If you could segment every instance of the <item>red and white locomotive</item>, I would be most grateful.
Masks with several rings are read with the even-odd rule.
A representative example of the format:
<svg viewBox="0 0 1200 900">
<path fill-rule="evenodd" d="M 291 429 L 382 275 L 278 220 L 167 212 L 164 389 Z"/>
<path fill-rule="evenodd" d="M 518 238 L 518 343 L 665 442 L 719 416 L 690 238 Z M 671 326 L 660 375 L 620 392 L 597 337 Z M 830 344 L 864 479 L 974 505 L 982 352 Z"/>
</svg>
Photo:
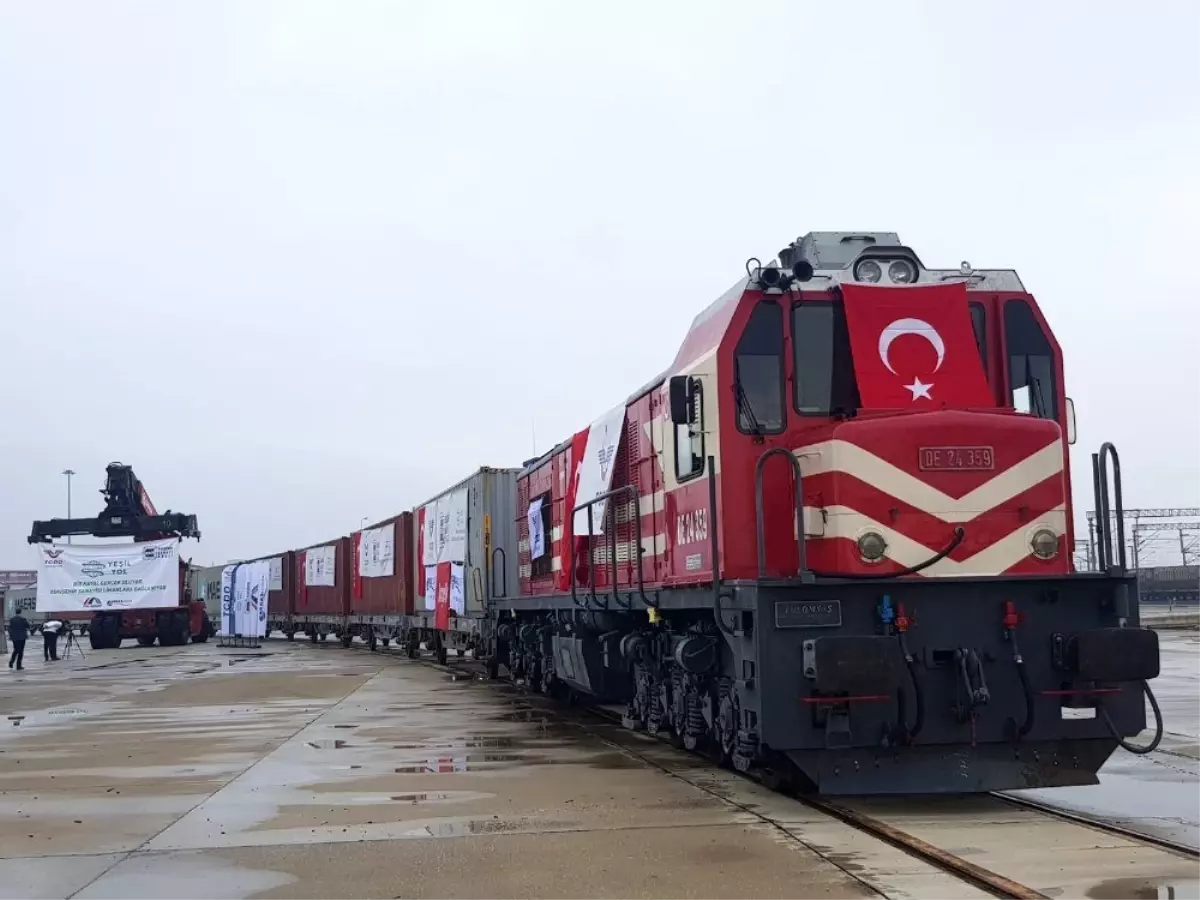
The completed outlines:
<svg viewBox="0 0 1200 900">
<path fill-rule="evenodd" d="M 892 233 L 812 233 L 783 249 L 776 264 L 747 261 L 745 277 L 695 318 L 668 371 L 517 474 L 517 589 L 486 592 L 486 639 L 492 661 L 538 691 L 580 693 L 625 706 L 628 727 L 669 732 L 687 747 L 827 793 L 974 791 L 1089 783 L 1120 740 L 1145 728 L 1143 693 L 1159 668 L 1156 636 L 1138 627 L 1135 584 L 1123 569 L 1123 541 L 1101 528 L 1102 575 L 1073 572 L 1069 448 L 1074 428 L 1059 348 L 1036 302 L 1012 270 L 930 269 Z M 1108 445 L 1093 465 L 1098 510 L 1109 512 L 1108 469 L 1116 454 Z"/>
</svg>

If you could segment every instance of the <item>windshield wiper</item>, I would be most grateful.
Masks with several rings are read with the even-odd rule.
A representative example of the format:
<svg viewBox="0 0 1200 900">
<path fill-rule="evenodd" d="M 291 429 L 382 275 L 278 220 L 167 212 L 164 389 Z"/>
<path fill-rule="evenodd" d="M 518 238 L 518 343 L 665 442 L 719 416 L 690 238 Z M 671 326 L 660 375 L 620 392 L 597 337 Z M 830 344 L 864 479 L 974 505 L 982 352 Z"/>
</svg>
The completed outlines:
<svg viewBox="0 0 1200 900">
<path fill-rule="evenodd" d="M 756 437 L 763 438 L 763 432 L 754 413 L 748 397 L 741 383 L 739 368 L 735 360 L 735 381 L 734 386 L 738 410 L 745 415 L 749 432 Z"/>
</svg>

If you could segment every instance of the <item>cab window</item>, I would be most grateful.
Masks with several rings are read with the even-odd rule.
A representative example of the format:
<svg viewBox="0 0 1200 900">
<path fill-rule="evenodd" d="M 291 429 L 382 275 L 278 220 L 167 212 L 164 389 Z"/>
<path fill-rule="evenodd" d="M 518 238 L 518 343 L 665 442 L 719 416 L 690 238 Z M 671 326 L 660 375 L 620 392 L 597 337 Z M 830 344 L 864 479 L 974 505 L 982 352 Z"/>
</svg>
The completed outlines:
<svg viewBox="0 0 1200 900">
<path fill-rule="evenodd" d="M 1050 342 L 1033 312 L 1026 301 L 1015 299 L 1006 301 L 1003 314 L 1008 367 L 1009 387 L 1012 404 L 1017 410 L 1042 418 L 1057 419 L 1057 388 L 1053 352 Z"/>
<path fill-rule="evenodd" d="M 782 309 L 775 302 L 761 302 L 756 306 L 736 347 L 734 363 L 734 385 L 739 431 L 750 434 L 780 433 L 785 427 L 783 347 L 784 343 Z"/>
<path fill-rule="evenodd" d="M 689 418 L 687 422 L 675 425 L 675 438 L 676 446 L 675 469 L 676 479 L 681 482 L 698 476 L 704 472 L 704 461 L 703 386 L 699 379 L 689 379 L 688 387 L 689 401 Z"/>
<path fill-rule="evenodd" d="M 795 358 L 795 408 L 802 415 L 828 415 L 832 413 L 852 414 L 860 406 L 844 310 L 840 303 L 828 301 L 807 301 L 792 308 L 792 329 Z"/>
<path fill-rule="evenodd" d="M 980 357 L 986 372 L 988 359 L 987 348 L 986 313 L 986 309 L 982 303 L 972 302 L 969 307 L 974 335 Z"/>
</svg>

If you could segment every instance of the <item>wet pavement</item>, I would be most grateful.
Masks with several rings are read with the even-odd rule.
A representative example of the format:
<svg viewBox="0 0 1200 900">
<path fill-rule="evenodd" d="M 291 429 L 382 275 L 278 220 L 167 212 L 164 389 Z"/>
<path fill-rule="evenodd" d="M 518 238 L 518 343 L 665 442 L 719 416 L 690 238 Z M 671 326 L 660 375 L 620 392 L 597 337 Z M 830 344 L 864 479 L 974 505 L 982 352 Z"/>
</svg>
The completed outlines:
<svg viewBox="0 0 1200 900">
<path fill-rule="evenodd" d="M 9 673 L 0 707 L 0 897 L 570 897 L 813 896 L 965 897 L 981 895 L 945 874 L 786 797 L 765 790 L 643 735 L 557 712 L 511 689 L 392 656 L 277 642 L 256 650 L 226 650 L 211 645 L 91 652 L 49 666 L 34 658 L 24 673 Z M 1192 863 L 1171 867 L 1141 848 L 1023 810 L 979 806 L 988 798 L 902 803 L 874 811 L 929 842 L 1060 897 L 1197 896 Z M 1169 733 L 1160 750 L 1144 759 L 1118 750 L 1096 787 L 1029 793 L 1067 808 L 1177 838 L 1196 835 L 1200 638 L 1187 634 L 1163 637 L 1163 674 L 1155 685 Z"/>
<path fill-rule="evenodd" d="M 557 714 L 505 685 L 486 683 L 395 657 L 278 641 L 257 651 L 220 649 L 213 644 L 176 648 L 122 648 L 9 673 L 0 704 L 0 897 L 789 897 L 979 897 L 955 879 L 797 803 L 711 767 L 650 738 L 615 729 L 621 739 Z"/>
<path fill-rule="evenodd" d="M 1141 757 L 1119 748 L 1100 771 L 1100 785 L 1012 792 L 1016 795 L 1080 814 L 1119 824 L 1152 835 L 1200 848 L 1200 636 L 1193 632 L 1161 632 L 1160 637 L 1161 673 L 1151 684 L 1163 714 L 1164 736 L 1157 750 Z M 1131 742 L 1145 747 L 1153 737 L 1152 727 Z M 1153 724 L 1153 715 L 1147 703 L 1147 722 Z"/>
</svg>

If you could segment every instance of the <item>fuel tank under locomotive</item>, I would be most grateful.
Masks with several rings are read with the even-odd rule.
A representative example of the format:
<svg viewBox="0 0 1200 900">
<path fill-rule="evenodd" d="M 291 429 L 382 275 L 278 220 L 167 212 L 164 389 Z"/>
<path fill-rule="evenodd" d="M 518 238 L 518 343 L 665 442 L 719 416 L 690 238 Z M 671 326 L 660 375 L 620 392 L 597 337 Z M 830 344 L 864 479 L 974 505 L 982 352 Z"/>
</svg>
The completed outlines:
<svg viewBox="0 0 1200 900">
<path fill-rule="evenodd" d="M 831 794 L 971 792 L 1096 783 L 1098 770 L 1118 745 L 1117 735 L 1135 735 L 1147 724 L 1142 682 L 1159 674 L 1157 634 L 1136 626 L 1135 580 L 1129 577 L 1078 576 L 1049 578 L 1009 577 L 892 580 L 885 585 L 843 581 L 725 584 L 721 614 L 714 614 L 711 591 L 666 593 L 659 609 L 638 612 L 590 610 L 516 613 L 498 622 L 495 664 L 504 664 L 520 682 L 539 692 L 586 694 L 604 703 L 624 703 L 626 726 L 672 736 L 678 743 L 744 770 L 756 769 L 805 789 Z"/>
</svg>

